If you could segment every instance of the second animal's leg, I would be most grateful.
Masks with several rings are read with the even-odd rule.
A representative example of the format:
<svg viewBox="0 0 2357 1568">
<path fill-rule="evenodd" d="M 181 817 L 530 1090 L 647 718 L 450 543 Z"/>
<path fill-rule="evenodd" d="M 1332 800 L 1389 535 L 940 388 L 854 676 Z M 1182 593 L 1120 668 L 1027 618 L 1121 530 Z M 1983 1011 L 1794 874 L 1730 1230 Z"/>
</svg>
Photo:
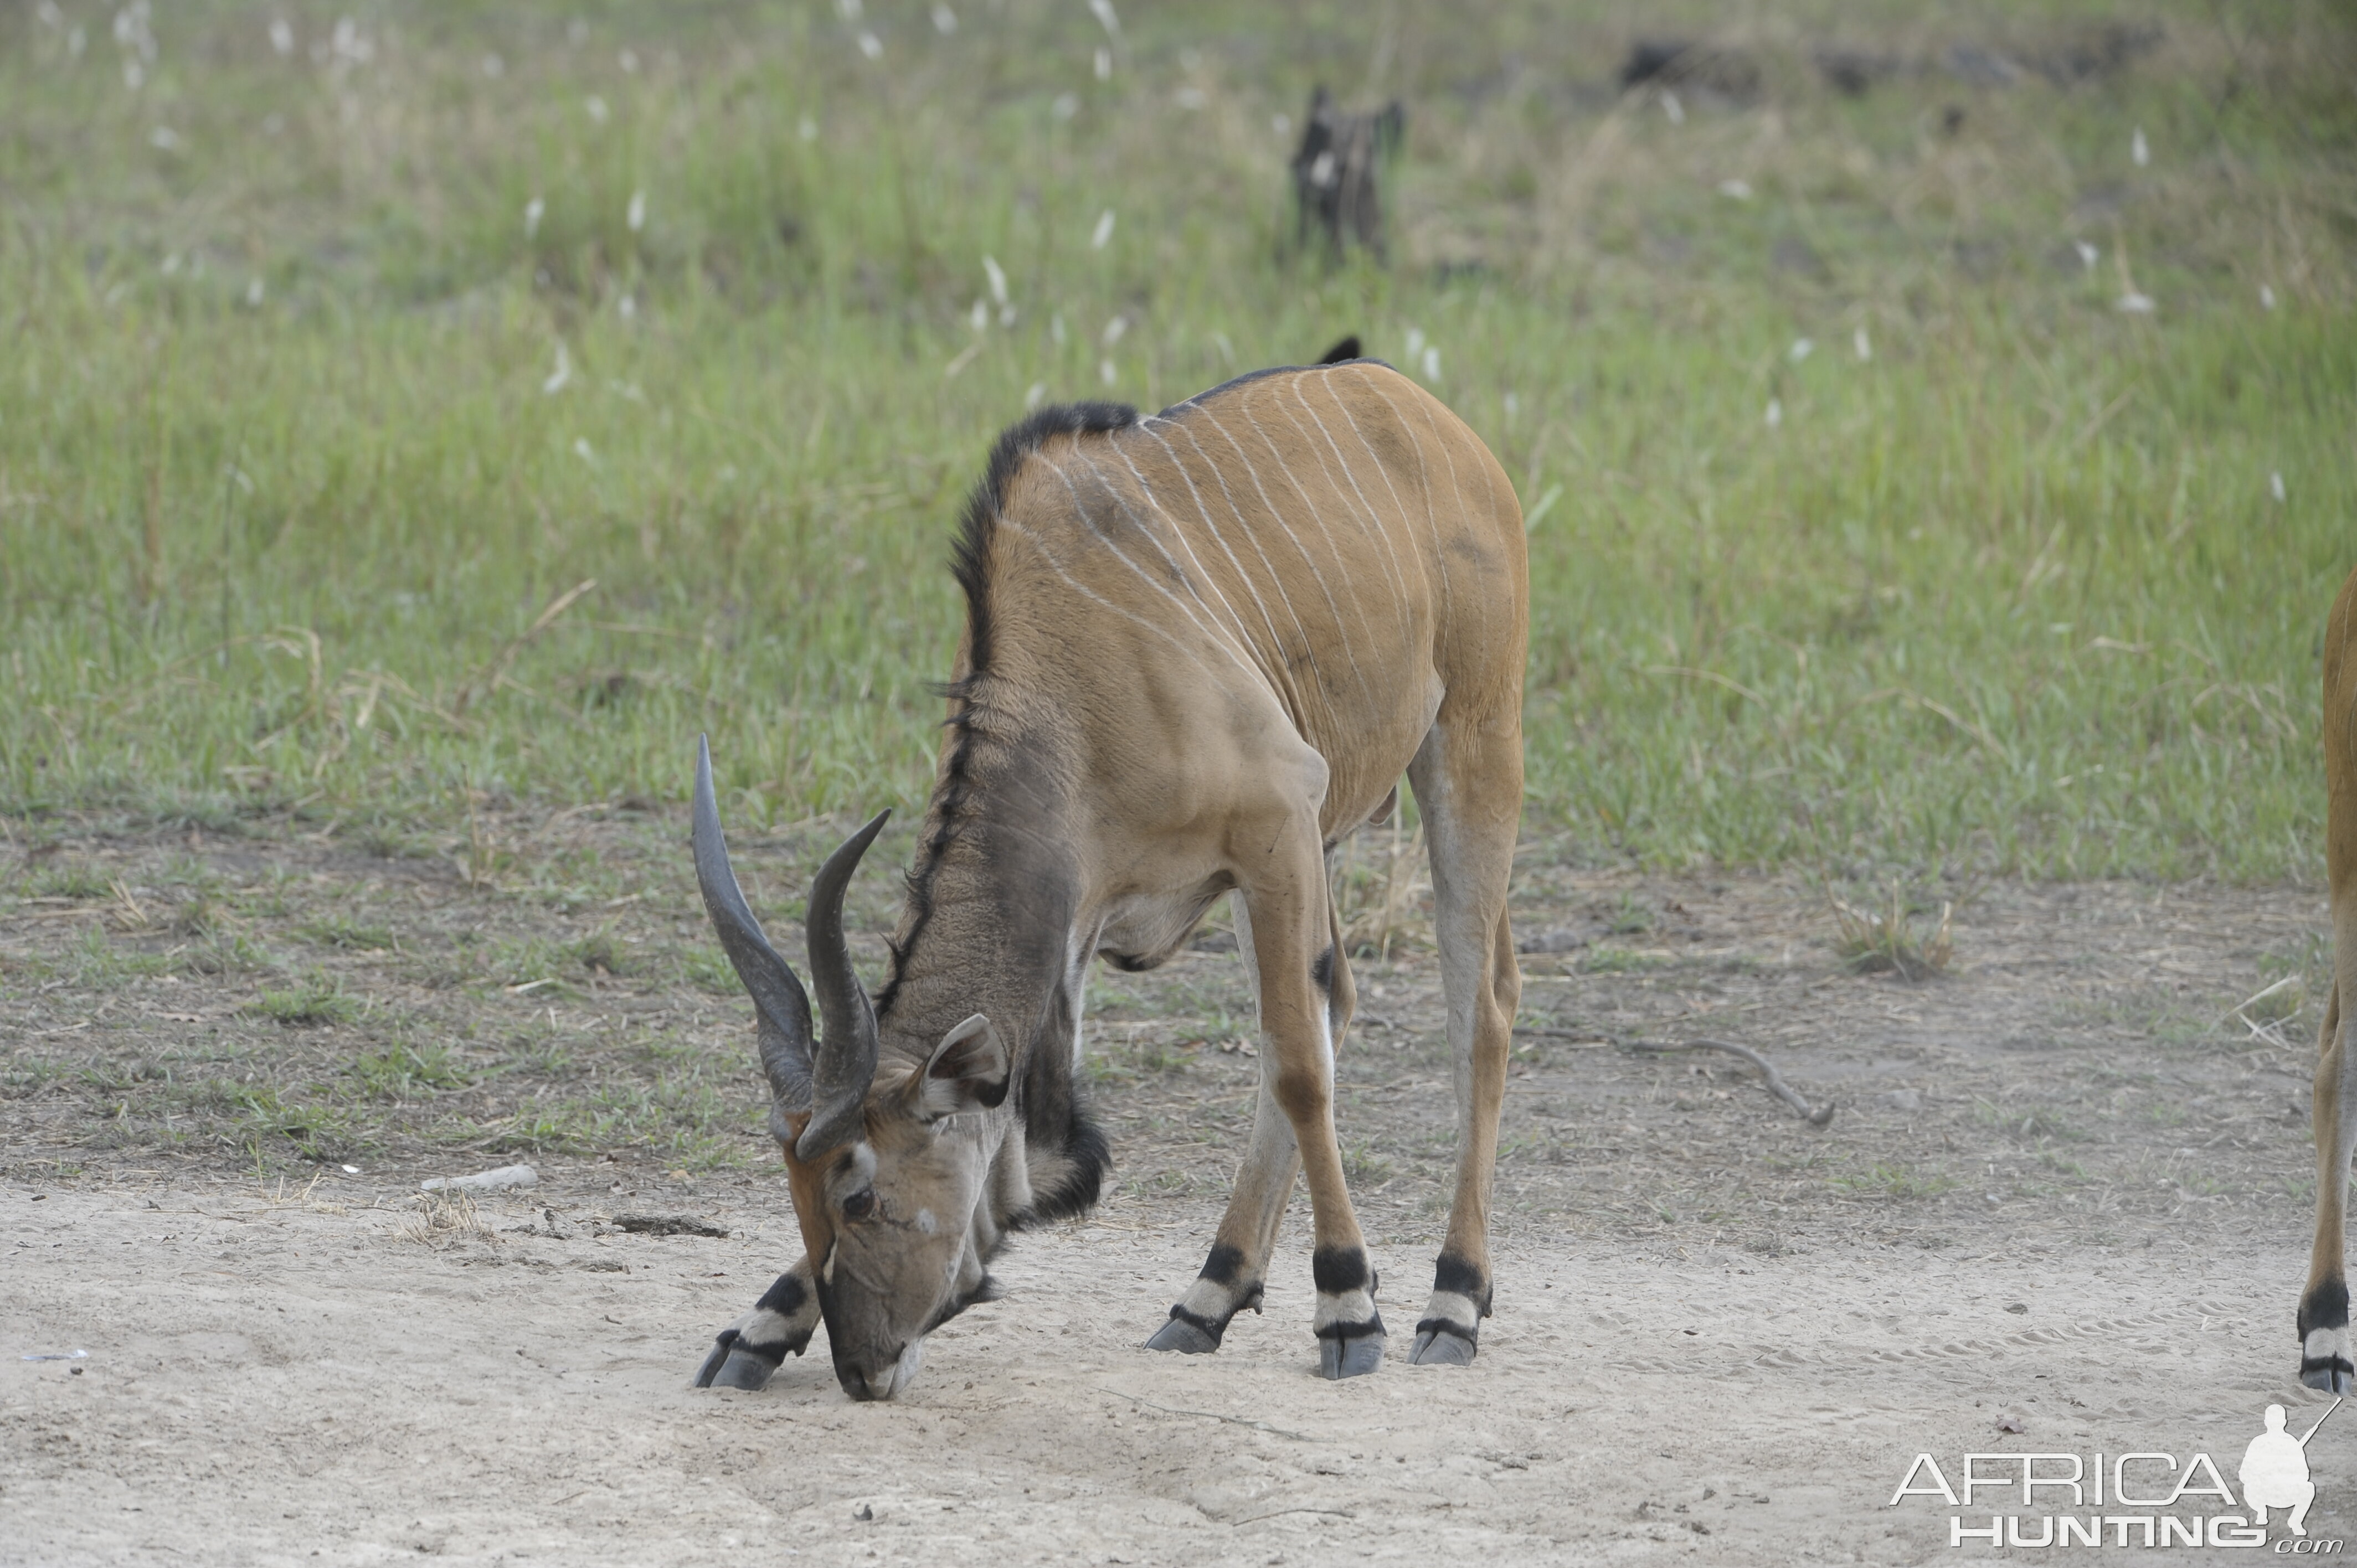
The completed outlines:
<svg viewBox="0 0 2357 1568">
<path fill-rule="evenodd" d="M 1518 719 L 1485 725 L 1470 717 L 1443 715 L 1410 766 L 1410 777 L 1426 827 L 1434 886 L 1436 924 L 1458 1112 L 1458 1166 L 1448 1231 L 1437 1264 L 1434 1288 L 1417 1328 L 1410 1359 L 1416 1364 L 1467 1364 L 1475 1358 L 1480 1318 L 1491 1313 L 1492 1292 L 1487 1231 L 1505 1077 L 1521 981 L 1508 920 L 1507 898 L 1522 798 L 1522 759 Z"/>
<path fill-rule="evenodd" d="M 2352 1146 L 2357 1146 L 2357 1084 L 2351 1080 L 2357 1069 L 2357 1022 L 2345 1012 L 2346 994 L 2339 973 L 2328 1001 L 2312 1095 L 2313 1138 L 2318 1164 L 2315 1230 L 2309 1278 L 2299 1304 L 2297 1325 L 2301 1341 L 2300 1379 L 2305 1385 L 2339 1394 L 2357 1391 L 2357 1357 L 2353 1357 L 2349 1326 L 2350 1299 L 2345 1273 L 2345 1198 L 2350 1177 Z M 2357 965 L 2336 963 L 2336 970 Z"/>
<path fill-rule="evenodd" d="M 1250 1139 L 1237 1172 L 1232 1197 L 1200 1274 L 1170 1313 L 1169 1319 L 1147 1342 L 1148 1348 L 1195 1354 L 1217 1350 L 1230 1320 L 1244 1308 L 1259 1311 L 1267 1266 L 1300 1164 L 1293 1128 L 1275 1097 L 1275 1054 L 1265 1036 L 1260 1042 L 1261 1079 Z M 1252 926 L 1244 899 L 1240 893 L 1230 898 L 1239 950 L 1257 995 L 1259 984 Z"/>
<path fill-rule="evenodd" d="M 694 1386 L 756 1390 L 763 1389 L 788 1354 L 800 1355 L 805 1349 L 820 1320 L 820 1307 L 807 1256 L 780 1275 L 750 1312 L 716 1336 L 713 1348 L 699 1369 Z"/>
</svg>

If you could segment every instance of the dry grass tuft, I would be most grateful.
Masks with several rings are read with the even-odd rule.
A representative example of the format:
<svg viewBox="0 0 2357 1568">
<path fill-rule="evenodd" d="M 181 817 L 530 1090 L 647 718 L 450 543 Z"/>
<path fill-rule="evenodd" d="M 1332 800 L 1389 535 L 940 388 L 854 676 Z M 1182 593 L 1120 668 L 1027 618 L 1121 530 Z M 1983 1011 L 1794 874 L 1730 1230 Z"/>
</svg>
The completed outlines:
<svg viewBox="0 0 2357 1568">
<path fill-rule="evenodd" d="M 1862 973 L 1891 972 L 1909 982 L 1920 982 L 1945 972 L 1953 961 L 1952 903 L 1942 901 L 1936 920 L 1919 919 L 1919 911 L 1894 881 L 1881 908 L 1859 908 L 1835 896 L 1830 898 L 1838 929 L 1835 950 L 1855 972 Z"/>
<path fill-rule="evenodd" d="M 1387 830 L 1374 830 L 1352 835 L 1336 854 L 1329 875 L 1346 955 L 1388 961 L 1395 946 L 1431 946 L 1430 919 L 1424 904 L 1431 886 L 1421 825 L 1405 833 L 1396 811 Z"/>
<path fill-rule="evenodd" d="M 484 1221 L 473 1198 L 464 1191 L 445 1189 L 421 1193 L 415 1197 L 415 1212 L 403 1219 L 399 1232 L 404 1238 L 437 1251 L 473 1240 L 488 1244 L 497 1242 L 491 1228 Z"/>
</svg>

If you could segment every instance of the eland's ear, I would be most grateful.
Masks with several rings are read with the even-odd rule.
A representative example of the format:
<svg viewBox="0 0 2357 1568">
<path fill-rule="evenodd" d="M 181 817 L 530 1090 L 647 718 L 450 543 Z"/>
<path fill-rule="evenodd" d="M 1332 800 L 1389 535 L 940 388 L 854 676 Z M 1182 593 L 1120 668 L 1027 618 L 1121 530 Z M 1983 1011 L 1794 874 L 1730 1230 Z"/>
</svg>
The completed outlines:
<svg viewBox="0 0 2357 1568">
<path fill-rule="evenodd" d="M 919 1114 L 928 1121 L 1000 1105 L 1006 1096 L 1012 1060 L 996 1028 L 985 1015 L 974 1014 L 950 1030 L 940 1042 L 921 1076 L 918 1098 Z"/>
</svg>

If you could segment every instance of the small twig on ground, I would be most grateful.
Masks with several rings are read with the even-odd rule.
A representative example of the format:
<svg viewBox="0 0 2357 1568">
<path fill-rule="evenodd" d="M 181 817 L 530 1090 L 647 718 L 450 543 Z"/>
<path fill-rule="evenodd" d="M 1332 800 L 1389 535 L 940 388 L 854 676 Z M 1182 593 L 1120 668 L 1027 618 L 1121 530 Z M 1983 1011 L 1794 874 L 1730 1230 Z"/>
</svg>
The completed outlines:
<svg viewBox="0 0 2357 1568">
<path fill-rule="evenodd" d="M 2218 1026 L 2241 1016 L 2247 1026 L 2252 1022 L 2245 1015 L 2246 1009 L 2298 983 L 2301 977 L 2297 974 L 2287 974 L 2238 1004 L 2217 1020 Z"/>
<path fill-rule="evenodd" d="M 1703 1049 L 1718 1050 L 1738 1056 L 1760 1069 L 1768 1090 L 1792 1108 L 1802 1119 L 1813 1125 L 1822 1127 L 1830 1124 L 1835 1108 L 1830 1101 L 1821 1108 L 1813 1108 L 1784 1081 L 1776 1069 L 1764 1056 L 1750 1048 L 1735 1043 L 1710 1039 L 1700 1039 L 1679 1043 L 1629 1042 L 1622 1048 L 1660 1053 Z"/>
<path fill-rule="evenodd" d="M 1760 1069 L 1767 1088 L 1812 1126 L 1824 1127 L 1831 1122 L 1836 1107 L 1830 1101 L 1822 1107 L 1813 1107 L 1787 1084 L 1772 1063 L 1761 1054 L 1746 1046 L 1713 1039 L 1699 1039 L 1676 1043 L 1623 1040 L 1594 1031 L 1519 1025 L 1513 1031 L 1516 1035 L 1563 1039 L 1582 1044 L 1611 1047 L 1632 1052 L 1669 1053 L 1706 1049 L 1722 1051 L 1740 1057 Z"/>
</svg>

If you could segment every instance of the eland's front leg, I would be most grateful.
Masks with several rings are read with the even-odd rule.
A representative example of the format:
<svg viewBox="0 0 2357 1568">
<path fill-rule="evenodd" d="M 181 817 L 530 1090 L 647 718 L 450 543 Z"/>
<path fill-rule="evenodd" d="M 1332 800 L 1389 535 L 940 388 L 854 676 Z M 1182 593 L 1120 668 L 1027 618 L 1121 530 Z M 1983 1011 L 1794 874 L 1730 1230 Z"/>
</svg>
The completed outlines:
<svg viewBox="0 0 2357 1568">
<path fill-rule="evenodd" d="M 714 1347 L 698 1370 L 694 1386 L 758 1391 L 764 1388 L 788 1354 L 802 1355 L 820 1321 L 820 1306 L 806 1256 L 780 1276 L 751 1310 L 716 1336 Z"/>
<path fill-rule="evenodd" d="M 1245 1308 L 1259 1312 L 1268 1263 L 1300 1164 L 1292 1126 L 1275 1099 L 1273 1077 L 1275 1058 L 1262 1041 L 1261 1077 L 1250 1140 L 1237 1171 L 1230 1202 L 1200 1276 L 1170 1310 L 1169 1318 L 1147 1341 L 1147 1348 L 1200 1355 L 1218 1349 L 1232 1318 Z M 1239 951 L 1257 993 L 1258 982 L 1249 914 L 1241 895 L 1230 899 Z"/>
<path fill-rule="evenodd" d="M 1278 841 L 1264 879 L 1243 888 L 1255 954 L 1263 1034 L 1275 1064 L 1268 1074 L 1275 1101 L 1291 1126 L 1313 1205 L 1313 1276 L 1318 1297 L 1313 1328 L 1320 1345 L 1320 1372 L 1330 1380 L 1372 1373 L 1382 1364 L 1386 1334 L 1375 1303 L 1378 1283 L 1347 1188 L 1333 1117 L 1335 1047 L 1347 1015 L 1349 979 L 1338 947 L 1314 812 L 1287 842 Z"/>
</svg>

